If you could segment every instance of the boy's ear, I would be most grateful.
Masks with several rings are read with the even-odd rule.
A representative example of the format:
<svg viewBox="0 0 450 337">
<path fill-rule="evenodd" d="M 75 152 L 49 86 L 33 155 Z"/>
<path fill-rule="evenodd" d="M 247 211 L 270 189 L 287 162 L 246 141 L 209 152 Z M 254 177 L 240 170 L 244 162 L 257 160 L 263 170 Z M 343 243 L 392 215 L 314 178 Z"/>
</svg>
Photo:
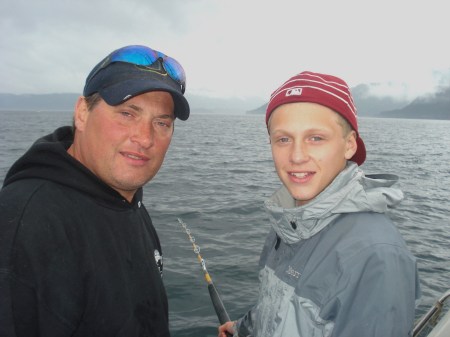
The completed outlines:
<svg viewBox="0 0 450 337">
<path fill-rule="evenodd" d="M 74 123 L 77 130 L 83 131 L 87 120 L 88 118 L 88 110 L 85 98 L 82 96 L 80 96 L 77 101 L 75 106 L 74 117 Z"/>
<path fill-rule="evenodd" d="M 357 144 L 356 140 L 357 136 L 356 132 L 353 130 L 347 135 L 346 140 L 346 144 L 345 159 L 350 160 L 356 152 L 357 150 Z"/>
</svg>

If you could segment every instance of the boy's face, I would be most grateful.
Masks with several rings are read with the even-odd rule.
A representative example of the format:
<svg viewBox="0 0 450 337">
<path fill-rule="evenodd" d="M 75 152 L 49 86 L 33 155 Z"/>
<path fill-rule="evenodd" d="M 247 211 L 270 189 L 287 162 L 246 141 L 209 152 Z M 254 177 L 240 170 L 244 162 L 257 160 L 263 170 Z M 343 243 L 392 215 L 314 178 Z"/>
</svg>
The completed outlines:
<svg viewBox="0 0 450 337">
<path fill-rule="evenodd" d="M 353 156 L 357 148 L 355 131 L 351 131 L 346 136 L 342 125 L 338 123 L 339 117 L 336 112 L 324 106 L 314 103 L 301 102 L 281 105 L 272 113 L 269 122 L 269 129 L 272 154 L 276 170 L 281 180 L 297 203 L 298 206 L 306 204 L 324 190 L 345 167 L 347 160 Z"/>
</svg>

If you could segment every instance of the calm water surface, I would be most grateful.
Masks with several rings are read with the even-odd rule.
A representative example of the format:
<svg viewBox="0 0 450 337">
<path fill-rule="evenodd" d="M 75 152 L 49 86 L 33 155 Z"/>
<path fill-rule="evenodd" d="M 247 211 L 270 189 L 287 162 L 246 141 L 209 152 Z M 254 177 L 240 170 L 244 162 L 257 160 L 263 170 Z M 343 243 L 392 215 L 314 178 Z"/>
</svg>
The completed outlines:
<svg viewBox="0 0 450 337">
<path fill-rule="evenodd" d="M 274 170 L 263 117 L 259 115 L 201 115 L 194 112 L 187 122 L 177 121 L 173 140 L 161 171 L 145 188 L 145 202 L 162 241 L 165 267 L 164 278 L 169 297 L 171 329 L 174 337 L 189 336 L 216 336 L 218 322 L 212 307 L 202 272 L 188 238 L 176 220 L 179 216 L 189 225 L 230 316 L 234 319 L 245 313 L 255 302 L 258 288 L 257 265 L 260 251 L 269 227 L 262 204 L 280 185 Z M 390 214 L 406 241 L 409 248 L 418 259 L 423 295 L 422 301 L 417 311 L 419 317 L 450 285 L 450 205 L 450 121 L 383 119 L 360 118 L 360 132 L 367 146 L 368 158 L 362 167 L 366 173 L 394 173 L 400 176 L 399 187 L 404 191 L 406 199 Z M 0 112 L 0 183 L 11 164 L 39 137 L 62 125 L 71 124 L 71 112 L 5 112 Z"/>
</svg>

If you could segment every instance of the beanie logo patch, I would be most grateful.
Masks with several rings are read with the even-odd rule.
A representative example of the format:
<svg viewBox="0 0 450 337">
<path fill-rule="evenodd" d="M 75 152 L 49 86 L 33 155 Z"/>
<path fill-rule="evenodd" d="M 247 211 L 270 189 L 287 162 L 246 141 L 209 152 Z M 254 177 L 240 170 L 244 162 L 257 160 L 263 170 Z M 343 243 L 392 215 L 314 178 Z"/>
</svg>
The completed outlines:
<svg viewBox="0 0 450 337">
<path fill-rule="evenodd" d="M 302 93 L 302 88 L 294 88 L 296 87 L 292 88 L 288 90 L 287 90 L 285 95 L 286 97 L 291 96 L 300 96 Z"/>
</svg>

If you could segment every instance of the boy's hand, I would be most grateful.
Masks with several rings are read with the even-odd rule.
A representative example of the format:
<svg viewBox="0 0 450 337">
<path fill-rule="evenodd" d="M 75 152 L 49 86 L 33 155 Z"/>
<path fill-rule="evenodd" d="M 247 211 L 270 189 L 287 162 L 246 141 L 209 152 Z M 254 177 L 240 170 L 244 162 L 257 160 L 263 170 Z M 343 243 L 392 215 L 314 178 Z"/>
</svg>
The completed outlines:
<svg viewBox="0 0 450 337">
<path fill-rule="evenodd" d="M 228 337 L 233 336 L 233 335 L 235 332 L 236 321 L 230 321 L 218 327 L 219 332 L 218 337 Z"/>
</svg>

